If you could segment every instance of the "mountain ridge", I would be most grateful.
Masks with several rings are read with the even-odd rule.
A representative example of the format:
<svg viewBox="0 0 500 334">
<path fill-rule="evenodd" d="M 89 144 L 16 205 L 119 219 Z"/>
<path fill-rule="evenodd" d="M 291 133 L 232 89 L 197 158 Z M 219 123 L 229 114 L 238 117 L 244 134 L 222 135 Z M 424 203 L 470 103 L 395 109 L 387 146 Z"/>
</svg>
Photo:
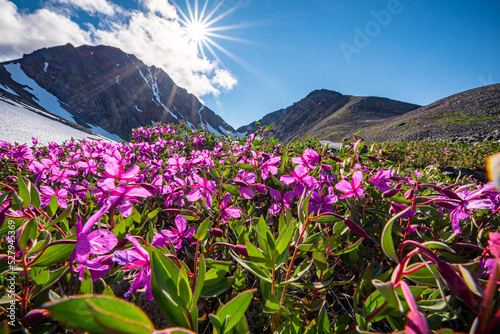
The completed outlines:
<svg viewBox="0 0 500 334">
<path fill-rule="evenodd" d="M 178 123 L 183 119 L 193 130 L 199 126 L 217 134 L 234 133 L 234 129 L 219 116 L 202 104 L 196 96 L 177 86 L 167 73 L 155 66 L 148 66 L 135 56 L 109 46 L 92 46 L 84 45 L 76 47 L 70 44 L 66 45 L 39 49 L 18 59 L 0 63 L 0 88 L 14 93 L 26 103 L 45 109 L 58 109 L 63 117 L 96 132 L 112 137 L 128 140 L 132 129 L 157 123 Z M 44 108 L 43 102 L 37 94 L 50 98 L 43 90 L 60 102 L 58 107 L 52 98 L 50 108 Z M 21 72 L 40 87 L 35 89 L 18 81 L 28 81 Z"/>
<path fill-rule="evenodd" d="M 306 97 L 286 108 L 267 114 L 258 121 L 263 126 L 267 126 L 274 122 L 274 137 L 287 141 L 305 135 L 327 140 L 334 140 L 338 137 L 351 135 L 368 124 L 366 117 L 372 117 L 371 121 L 378 123 L 420 107 L 414 104 L 392 100 L 387 98 L 368 96 L 362 97 L 342 94 L 333 90 L 319 89 L 311 92 Z M 259 129 L 253 122 L 237 129 L 237 132 L 249 134 Z"/>
</svg>

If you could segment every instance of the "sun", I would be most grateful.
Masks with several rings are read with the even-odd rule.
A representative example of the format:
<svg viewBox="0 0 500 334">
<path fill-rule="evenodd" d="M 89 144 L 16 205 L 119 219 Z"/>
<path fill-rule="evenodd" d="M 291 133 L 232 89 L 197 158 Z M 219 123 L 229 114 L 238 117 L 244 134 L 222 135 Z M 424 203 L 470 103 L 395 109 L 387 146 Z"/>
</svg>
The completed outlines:
<svg viewBox="0 0 500 334">
<path fill-rule="evenodd" d="M 179 20 L 185 32 L 188 41 L 195 44 L 201 56 L 206 57 L 205 48 L 214 57 L 217 62 L 222 63 L 216 52 L 216 49 L 233 59 L 236 57 L 213 39 L 223 39 L 237 42 L 248 43 L 248 41 L 222 34 L 221 32 L 236 29 L 247 28 L 250 26 L 248 23 L 225 26 L 215 26 L 218 22 L 239 8 L 238 6 L 222 7 L 225 1 L 221 0 L 215 2 L 211 9 L 208 8 L 209 0 L 205 0 L 201 10 L 197 0 L 192 4 L 192 0 L 186 0 L 186 5 L 187 13 L 184 12 L 178 4 L 174 1 L 173 2 L 180 16 Z"/>
<path fill-rule="evenodd" d="M 208 27 L 208 26 L 200 22 L 188 22 L 186 26 L 185 27 L 186 32 L 189 39 L 190 40 L 196 43 L 199 43 L 207 39 Z"/>
</svg>

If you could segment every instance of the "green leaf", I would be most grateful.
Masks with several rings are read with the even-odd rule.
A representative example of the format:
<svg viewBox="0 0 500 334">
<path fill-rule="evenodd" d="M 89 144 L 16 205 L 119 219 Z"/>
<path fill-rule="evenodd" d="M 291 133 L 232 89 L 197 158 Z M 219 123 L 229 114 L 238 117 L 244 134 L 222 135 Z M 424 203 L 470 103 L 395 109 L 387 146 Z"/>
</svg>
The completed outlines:
<svg viewBox="0 0 500 334">
<path fill-rule="evenodd" d="M 217 283 L 209 286 L 204 286 L 200 294 L 201 297 L 206 298 L 210 298 L 215 297 L 226 291 L 232 287 L 230 286 L 234 283 L 234 278 L 232 277 L 222 277 Z"/>
<path fill-rule="evenodd" d="M 252 295 L 257 289 L 251 289 L 253 290 L 248 290 L 241 293 L 230 301 L 221 307 L 219 309 L 216 314 L 217 318 L 222 322 L 229 316 L 229 321 L 228 321 L 224 332 L 228 332 L 236 325 L 237 325 L 241 318 L 244 314 L 248 307 L 252 299 Z"/>
<path fill-rule="evenodd" d="M 38 190 L 34 184 L 30 183 L 30 191 L 31 205 L 35 208 L 37 209 L 40 208 L 41 204 L 41 199 L 40 194 Z"/>
<path fill-rule="evenodd" d="M 255 246 L 247 240 L 245 240 L 245 243 L 248 254 L 248 257 L 256 264 L 265 267 L 269 269 L 275 269 L 275 265 L 272 259 L 267 255 L 262 252 Z"/>
<path fill-rule="evenodd" d="M 391 281 L 387 282 L 383 282 L 379 280 L 375 279 L 371 281 L 375 287 L 385 299 L 392 307 L 404 312 L 404 310 L 398 297 L 395 291 L 394 285 Z"/>
<path fill-rule="evenodd" d="M 408 278 L 415 283 L 431 287 L 437 287 L 436 278 L 432 273 L 427 266 L 423 266 L 423 267 L 414 272 L 403 275 Z M 406 271 L 410 271 L 418 266 L 423 265 L 420 261 L 419 263 L 415 263 L 410 265 L 406 267 Z M 429 264 L 430 268 L 435 272 L 438 272 L 437 267 L 433 264 Z"/>
<path fill-rule="evenodd" d="M 55 219 L 53 221 L 46 225 L 46 228 L 54 225 L 61 222 L 68 217 L 71 213 L 73 209 L 74 203 L 73 205 L 73 201 L 69 207 L 65 210 Z"/>
<path fill-rule="evenodd" d="M 432 219 L 438 219 L 436 220 L 443 219 L 443 215 L 436 209 L 430 206 L 420 205 L 422 206 L 418 206 L 418 210 L 425 215 Z"/>
<path fill-rule="evenodd" d="M 334 277 L 332 276 L 331 278 L 327 280 L 322 282 L 306 283 L 297 283 L 295 282 L 290 285 L 292 285 L 298 288 L 303 289 L 321 289 L 326 288 L 332 286 L 339 286 L 351 283 L 353 279 L 345 281 L 337 282 L 333 282 Z"/>
<path fill-rule="evenodd" d="M 42 307 L 48 310 L 51 317 L 56 319 L 62 324 L 96 334 L 123 333 L 141 333 L 141 331 L 121 331 L 122 326 L 126 324 L 132 328 L 136 329 L 142 326 L 148 328 L 150 333 L 153 329 L 153 325 L 145 313 L 135 305 L 118 298 L 103 296 L 77 295 L 44 304 Z M 103 324 L 103 318 L 108 322 Z M 108 326 L 103 328 L 102 325 Z M 94 316 L 98 313 L 100 315 Z"/>
<path fill-rule="evenodd" d="M 331 255 L 336 256 L 349 253 L 355 250 L 360 246 L 364 239 L 365 238 L 360 238 L 360 239 L 356 241 L 356 242 L 341 250 L 331 253 Z"/>
<path fill-rule="evenodd" d="M 290 247 L 290 242 L 294 234 L 295 230 L 295 225 L 291 224 L 290 224 L 286 226 L 286 231 L 280 231 L 280 233 L 277 239 L 276 244 L 276 252 L 275 256 L 276 258 L 286 250 L 288 250 L 289 245 Z"/>
<path fill-rule="evenodd" d="M 211 175 L 214 177 L 220 177 L 220 175 L 219 171 L 209 166 L 209 170 Z"/>
<path fill-rule="evenodd" d="M 253 273 L 256 276 L 270 283 L 272 283 L 270 274 L 268 270 L 264 269 L 262 269 L 254 263 L 243 260 L 238 257 L 236 253 L 232 250 L 230 250 L 230 253 L 233 258 L 242 266 L 246 269 Z"/>
<path fill-rule="evenodd" d="M 32 282 L 36 285 L 40 285 L 46 283 L 49 279 L 50 275 L 50 271 L 48 270 L 43 270 L 34 277 L 32 275 Z"/>
<path fill-rule="evenodd" d="M 35 243 L 27 253 L 28 254 L 38 253 L 43 249 L 51 242 L 52 238 L 52 236 L 50 232 L 46 230 L 42 230 L 36 239 Z"/>
<path fill-rule="evenodd" d="M 279 312 L 281 308 L 280 307 L 278 299 L 277 300 L 276 296 L 270 295 L 265 304 L 265 306 L 263 310 L 264 313 L 275 313 Z"/>
<path fill-rule="evenodd" d="M 109 285 L 106 285 L 103 292 L 102 291 L 102 295 L 113 297 L 115 297 L 115 295 L 113 291 Z"/>
<path fill-rule="evenodd" d="M 52 195 L 52 196 L 48 206 L 47 207 L 47 212 L 50 217 L 54 216 L 57 211 L 58 207 L 58 204 L 56 194 Z"/>
<path fill-rule="evenodd" d="M 300 250 L 310 252 L 325 252 L 329 246 L 332 246 L 337 238 L 338 237 L 334 235 L 326 239 L 324 239 L 318 242 L 307 244 L 309 243 L 304 243 L 299 245 L 298 248 Z"/>
<path fill-rule="evenodd" d="M 467 286 L 472 292 L 478 296 L 483 297 L 484 293 L 484 288 L 480 285 L 478 281 L 467 267 L 463 265 L 458 265 L 462 277 L 467 285 Z"/>
<path fill-rule="evenodd" d="M 56 263 L 63 261 L 67 261 L 74 250 L 77 243 L 69 243 L 67 244 L 59 244 L 48 246 L 42 254 L 42 255 L 35 260 L 30 266 L 39 267 L 43 267 L 50 266 Z M 77 236 L 73 235 L 63 240 L 75 240 Z"/>
<path fill-rule="evenodd" d="M 61 277 L 69 270 L 69 265 L 66 265 L 50 273 L 48 279 L 44 281 L 44 279 L 40 280 L 44 282 L 38 282 L 34 289 L 32 293 L 31 298 L 35 298 L 35 297 L 43 292 L 48 289 L 57 282 L 58 282 Z"/>
<path fill-rule="evenodd" d="M 31 248 L 30 240 L 32 243 L 32 240 L 36 239 L 38 231 L 38 225 L 36 219 L 31 219 L 31 220 L 25 223 L 22 229 L 21 238 L 20 236 L 19 245 L 20 249 L 24 250 L 25 251 L 29 248 Z"/>
<path fill-rule="evenodd" d="M 239 167 L 245 170 L 248 170 L 253 171 L 254 169 L 254 167 L 252 165 L 248 164 L 238 164 Z"/>
<path fill-rule="evenodd" d="M 81 282 L 79 292 L 80 290 L 80 294 L 90 295 L 93 291 L 92 281 L 90 273 L 87 267 L 84 268 L 84 273 L 83 278 Z"/>
<path fill-rule="evenodd" d="M 444 243 L 436 241 L 428 241 L 421 244 L 423 245 L 430 249 L 443 249 L 453 254 L 457 254 L 456 253 L 451 247 Z"/>
<path fill-rule="evenodd" d="M 207 234 L 208 228 L 210 227 L 211 223 L 210 218 L 206 218 L 198 227 L 197 231 L 196 232 L 196 239 L 200 241 L 204 240 Z"/>
<path fill-rule="evenodd" d="M 158 208 L 148 213 L 147 218 L 147 220 L 150 220 L 157 216 L 158 214 L 161 210 L 161 208 Z"/>
<path fill-rule="evenodd" d="M 258 223 L 258 231 L 257 229 L 258 241 L 259 245 L 263 252 L 264 252 L 270 256 L 272 256 L 275 250 L 275 241 L 273 236 L 267 225 L 267 224 L 263 216 L 261 216 Z"/>
<path fill-rule="evenodd" d="M 87 299 L 86 303 L 89 308 L 94 319 L 98 325 L 109 333 L 118 334 L 150 334 L 154 327 L 148 317 L 139 308 L 132 304 L 124 304 L 128 306 L 119 305 L 122 307 L 118 310 L 109 303 L 103 303 L 100 301 Z M 130 314 L 122 314 L 126 312 Z"/>
<path fill-rule="evenodd" d="M 223 184 L 223 188 L 232 195 L 235 196 L 240 196 L 239 192 L 236 187 L 227 184 Z"/>
<path fill-rule="evenodd" d="M 223 270 L 227 271 L 227 270 L 232 264 L 232 262 L 230 261 L 221 261 L 210 259 L 205 259 L 207 267 L 210 268 Z"/>
<path fill-rule="evenodd" d="M 19 191 L 19 196 L 23 201 L 23 208 L 27 208 L 29 206 L 30 202 L 30 194 L 29 189 L 25 182 L 24 181 L 22 176 L 18 173 L 17 172 L 17 176 Z M 27 182 L 31 185 L 30 181 Z"/>
<path fill-rule="evenodd" d="M 191 309 L 191 313 L 197 314 L 196 303 L 197 305 L 198 300 L 203 288 L 205 280 L 206 268 L 206 266 L 205 261 L 203 256 L 201 256 L 198 260 L 198 266 L 196 284 L 194 295 L 192 299 L 190 309 Z"/>
<path fill-rule="evenodd" d="M 402 216 L 412 208 L 408 206 L 406 209 L 398 213 L 391 218 L 387 223 L 384 228 L 382 235 L 382 248 L 387 257 L 388 257 L 395 261 L 398 261 L 398 257 L 397 257 L 392 236 L 392 225 Z"/>
<path fill-rule="evenodd" d="M 21 210 L 23 207 L 23 200 L 19 197 L 17 193 L 13 193 L 12 198 L 12 199 L 11 203 L 12 209 L 17 210 Z"/>
<path fill-rule="evenodd" d="M 9 334 L 10 332 L 9 326 L 8 324 L 8 320 L 6 319 L 0 323 L 0 334 Z"/>
<path fill-rule="evenodd" d="M 327 301 L 324 301 L 319 313 L 317 327 L 318 325 L 317 333 L 320 334 L 333 334 L 330 324 L 326 309 L 327 305 Z"/>
<path fill-rule="evenodd" d="M 183 306 L 183 302 L 178 294 L 179 270 L 172 262 L 155 248 L 151 246 L 147 246 L 150 255 L 151 263 L 151 284 L 153 294 L 159 306 L 171 324 L 170 325 L 187 328 L 191 328 L 188 310 Z"/>
</svg>

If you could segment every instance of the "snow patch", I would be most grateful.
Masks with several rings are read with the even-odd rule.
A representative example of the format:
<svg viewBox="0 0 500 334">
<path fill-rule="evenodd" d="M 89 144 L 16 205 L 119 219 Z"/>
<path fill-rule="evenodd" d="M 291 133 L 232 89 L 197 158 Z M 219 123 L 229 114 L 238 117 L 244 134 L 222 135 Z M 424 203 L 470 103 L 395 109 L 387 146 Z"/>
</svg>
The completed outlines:
<svg viewBox="0 0 500 334">
<path fill-rule="evenodd" d="M 116 82 L 119 86 L 120 85 L 119 82 L 119 75 L 118 74 L 116 78 Z"/>
<path fill-rule="evenodd" d="M 136 104 L 135 107 L 135 109 L 140 112 L 142 113 L 143 111 L 138 108 Z"/>
<path fill-rule="evenodd" d="M 243 138 L 247 136 L 248 132 L 240 133 L 242 132 L 236 132 L 234 133 L 236 137 L 241 138 Z"/>
<path fill-rule="evenodd" d="M 48 72 L 46 71 L 49 65 L 49 63 L 48 62 L 44 62 L 44 72 Z"/>
<path fill-rule="evenodd" d="M 152 126 L 155 127 L 157 126 L 156 122 L 155 122 L 152 120 L 151 119 Z"/>
<path fill-rule="evenodd" d="M 115 67 L 121 66 L 120 65 L 120 64 L 116 64 Z"/>
<path fill-rule="evenodd" d="M 9 87 L 2 83 L 0 83 L 1 87 L 0 85 L 0 89 L 2 89 L 14 95 L 18 96 L 20 96 Z M 2 87 L 3 85 L 3 89 Z"/>
<path fill-rule="evenodd" d="M 110 133 L 98 126 L 92 124 L 88 124 L 90 128 L 90 130 L 100 135 L 108 138 L 118 142 L 122 140 L 121 139 L 119 136 Z"/>
<path fill-rule="evenodd" d="M 209 124 L 207 123 L 203 125 L 208 131 L 216 135 L 223 136 L 223 134 L 218 131 L 218 130 L 214 128 Z"/>
<path fill-rule="evenodd" d="M 74 122 L 74 116 L 67 111 L 61 107 L 61 102 L 53 95 L 48 92 L 37 84 L 33 79 L 29 78 L 21 68 L 20 64 L 11 63 L 3 66 L 10 73 L 13 80 L 22 85 L 28 86 L 32 91 L 32 93 L 38 101 L 37 104 L 48 111 L 58 116 L 70 121 Z"/>
<path fill-rule="evenodd" d="M 0 99 L 0 140 L 8 141 L 13 144 L 17 142 L 21 144 L 28 143 L 30 147 L 32 142 L 32 137 L 37 138 L 40 144 L 46 145 L 53 141 L 61 143 L 72 138 L 77 139 L 82 139 L 99 140 L 103 139 L 109 141 L 108 139 L 97 135 L 92 135 L 66 125 L 56 120 L 45 117 L 34 112 L 28 109 L 21 104 L 10 100 L 4 100 Z M 46 114 L 53 118 L 53 116 L 43 112 L 42 110 L 36 109 L 38 112 Z"/>
</svg>

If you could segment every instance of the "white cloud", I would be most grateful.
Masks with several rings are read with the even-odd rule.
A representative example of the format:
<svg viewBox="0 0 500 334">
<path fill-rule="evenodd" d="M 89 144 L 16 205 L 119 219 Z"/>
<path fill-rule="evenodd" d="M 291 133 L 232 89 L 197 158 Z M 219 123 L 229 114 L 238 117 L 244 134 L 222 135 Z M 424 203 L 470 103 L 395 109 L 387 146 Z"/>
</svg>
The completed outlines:
<svg viewBox="0 0 500 334">
<path fill-rule="evenodd" d="M 71 19 L 70 14 L 48 7 L 29 14 L 22 13 L 10 0 L 0 0 L 0 31 L 2 35 L 0 39 L 0 60 L 8 60 L 20 57 L 24 54 L 39 48 L 71 43 L 76 46 L 83 44 L 97 45 L 101 44 L 118 47 L 125 52 L 134 54 L 148 65 L 154 65 L 166 71 L 179 86 L 200 97 L 208 94 L 219 95 L 221 91 L 229 91 L 237 84 L 237 80 L 228 70 L 219 68 L 216 62 L 200 56 L 195 45 L 187 39 L 186 34 L 179 22 L 176 9 L 165 0 L 139 0 L 146 11 L 126 11 L 120 7 L 105 0 L 55 0 L 77 6 L 87 11 L 107 14 L 113 11 L 114 15 L 105 16 L 97 27 L 87 24 L 88 30 L 83 29 Z"/>
<path fill-rule="evenodd" d="M 21 57 L 23 53 L 29 53 L 36 49 L 43 47 L 47 47 L 70 43 L 78 45 L 88 43 L 91 41 L 89 33 L 84 31 L 74 22 L 69 19 L 69 18 L 46 9 L 41 9 L 29 14 L 21 14 L 15 4 L 7 0 L 0 0 L 0 60 L 3 61 Z"/>
<path fill-rule="evenodd" d="M 54 0 L 54 2 L 68 5 L 79 8 L 87 12 L 92 15 L 99 13 L 107 15 L 114 15 L 118 9 L 119 12 L 119 7 L 112 3 L 106 0 Z"/>
<path fill-rule="evenodd" d="M 170 5 L 167 0 L 139 0 L 147 10 L 153 13 L 157 13 L 161 14 L 164 18 L 171 18 L 175 19 L 178 18 L 177 12 L 174 6 Z"/>
<path fill-rule="evenodd" d="M 54 0 L 58 3 L 66 4 L 81 8 L 83 10 L 91 14 L 101 13 L 107 15 L 114 15 L 116 10 L 119 7 L 115 5 L 106 0 Z"/>
<path fill-rule="evenodd" d="M 238 82 L 237 80 L 228 70 L 224 69 L 217 68 L 216 70 L 215 68 L 215 74 L 211 80 L 212 83 L 226 91 L 231 90 Z"/>
</svg>

